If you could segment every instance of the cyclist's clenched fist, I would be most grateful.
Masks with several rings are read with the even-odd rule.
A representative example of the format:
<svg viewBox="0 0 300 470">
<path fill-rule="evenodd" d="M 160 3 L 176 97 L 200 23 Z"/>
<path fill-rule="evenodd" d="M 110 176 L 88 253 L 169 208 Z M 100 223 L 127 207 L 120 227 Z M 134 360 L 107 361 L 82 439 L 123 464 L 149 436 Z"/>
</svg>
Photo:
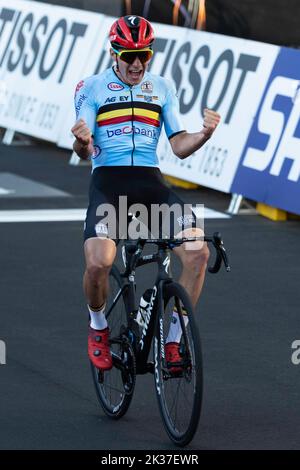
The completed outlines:
<svg viewBox="0 0 300 470">
<path fill-rule="evenodd" d="M 204 114 L 203 127 L 202 133 L 207 137 L 205 138 L 210 138 L 219 123 L 221 118 L 219 114 L 216 112 L 212 110 L 205 108 L 203 114 Z"/>
<path fill-rule="evenodd" d="M 81 159 L 88 159 L 93 153 L 94 149 L 94 145 L 93 138 L 91 132 L 86 123 L 83 119 L 79 119 L 72 128 L 71 131 L 76 139 L 73 145 L 73 149 Z"/>
<path fill-rule="evenodd" d="M 71 131 L 79 143 L 84 146 L 89 146 L 87 145 L 92 144 L 92 136 L 90 130 L 87 125 L 85 121 L 83 119 L 79 119 L 72 128 Z"/>
<path fill-rule="evenodd" d="M 180 158 L 187 158 L 193 153 L 200 149 L 211 136 L 216 129 L 220 121 L 221 117 L 217 112 L 207 108 L 205 108 L 203 112 L 204 119 L 203 124 L 201 131 L 194 133 L 189 133 L 186 131 L 175 133 L 175 135 L 170 137 L 170 143 L 174 154 Z"/>
</svg>

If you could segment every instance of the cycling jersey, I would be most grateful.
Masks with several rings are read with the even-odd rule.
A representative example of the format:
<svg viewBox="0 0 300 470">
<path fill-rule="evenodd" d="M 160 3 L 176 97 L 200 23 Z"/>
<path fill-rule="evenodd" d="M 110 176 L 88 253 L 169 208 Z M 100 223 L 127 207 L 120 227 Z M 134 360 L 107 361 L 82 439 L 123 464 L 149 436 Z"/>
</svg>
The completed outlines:
<svg viewBox="0 0 300 470">
<path fill-rule="evenodd" d="M 78 83 L 75 94 L 75 103 L 76 119 L 84 118 L 94 138 L 94 152 L 91 157 L 93 169 L 102 166 L 137 166 L 158 167 L 158 161 L 156 153 L 157 144 L 163 123 L 169 139 L 177 133 L 184 131 L 180 116 L 178 100 L 172 82 L 162 77 L 146 72 L 141 83 L 133 86 L 126 84 L 120 80 L 114 70 L 110 68 L 100 74 L 92 76 Z"/>
</svg>

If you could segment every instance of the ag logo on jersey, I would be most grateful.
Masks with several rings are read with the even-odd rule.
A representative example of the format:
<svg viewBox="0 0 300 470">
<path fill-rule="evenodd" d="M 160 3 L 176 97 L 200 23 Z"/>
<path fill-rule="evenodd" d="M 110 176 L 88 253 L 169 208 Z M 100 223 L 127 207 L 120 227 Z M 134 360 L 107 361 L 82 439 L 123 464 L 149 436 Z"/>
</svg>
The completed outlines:
<svg viewBox="0 0 300 470">
<path fill-rule="evenodd" d="M 153 91 L 153 86 L 152 82 L 148 81 L 146 81 L 141 84 L 141 88 L 142 92 L 147 93 L 152 93 Z"/>
<path fill-rule="evenodd" d="M 120 91 L 124 89 L 124 86 L 115 82 L 111 82 L 106 86 L 112 91 Z"/>
</svg>

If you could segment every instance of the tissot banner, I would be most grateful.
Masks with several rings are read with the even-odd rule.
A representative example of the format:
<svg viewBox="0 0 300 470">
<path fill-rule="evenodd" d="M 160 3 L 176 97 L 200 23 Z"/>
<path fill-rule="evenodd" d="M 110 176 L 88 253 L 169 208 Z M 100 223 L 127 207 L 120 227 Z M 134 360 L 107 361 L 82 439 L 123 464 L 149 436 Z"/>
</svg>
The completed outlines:
<svg viewBox="0 0 300 470">
<path fill-rule="evenodd" d="M 0 0 L 0 126 L 12 129 L 50 141 L 56 142 L 67 111 L 72 105 L 75 84 L 82 75 L 90 51 L 94 46 L 95 38 L 104 16 L 73 9 L 60 7 L 37 2 L 14 0 L 9 2 Z"/>
<path fill-rule="evenodd" d="M 218 110 L 222 119 L 217 131 L 204 147 L 183 161 L 174 156 L 163 129 L 158 147 L 161 170 L 165 173 L 225 192 L 236 192 L 253 199 L 300 214 L 300 90 L 300 51 L 262 43 L 178 27 L 153 23 L 156 36 L 154 56 L 150 64 L 150 71 L 172 80 L 177 90 L 183 122 L 188 132 L 198 132 L 202 127 L 204 107 Z M 70 129 L 75 121 L 73 98 L 76 85 L 81 79 L 101 72 L 112 65 L 107 34 L 114 19 L 100 14 L 34 2 L 15 0 L 8 1 L 0 0 L 0 126 L 52 141 L 63 147 L 71 149 L 73 140 Z"/>
<path fill-rule="evenodd" d="M 221 115 L 222 119 L 217 131 L 205 146 L 190 157 L 182 161 L 173 156 L 169 143 L 163 134 L 160 142 L 159 153 L 162 172 L 223 191 L 229 192 L 247 136 L 251 127 L 264 88 L 276 59 L 279 49 L 275 46 L 197 31 L 185 30 L 185 37 L 180 36 L 179 31 L 171 35 L 168 27 L 159 27 L 158 32 L 159 47 L 164 51 L 163 61 L 158 55 L 157 62 L 153 61 L 151 71 L 161 74 L 173 80 L 177 89 L 181 112 L 186 129 L 190 132 L 198 132 L 202 126 L 204 108 L 216 109 Z"/>
</svg>

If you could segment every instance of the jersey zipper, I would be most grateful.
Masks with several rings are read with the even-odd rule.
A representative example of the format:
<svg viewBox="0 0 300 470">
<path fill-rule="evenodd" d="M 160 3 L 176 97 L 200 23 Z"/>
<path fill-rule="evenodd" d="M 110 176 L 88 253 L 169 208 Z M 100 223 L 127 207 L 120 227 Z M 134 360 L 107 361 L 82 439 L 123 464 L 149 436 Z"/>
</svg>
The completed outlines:
<svg viewBox="0 0 300 470">
<path fill-rule="evenodd" d="M 131 101 L 132 115 L 131 119 L 132 123 L 132 140 L 133 146 L 131 156 L 131 166 L 134 166 L 133 156 L 135 148 L 134 131 L 134 111 L 133 100 L 132 87 L 130 86 Z"/>
</svg>

